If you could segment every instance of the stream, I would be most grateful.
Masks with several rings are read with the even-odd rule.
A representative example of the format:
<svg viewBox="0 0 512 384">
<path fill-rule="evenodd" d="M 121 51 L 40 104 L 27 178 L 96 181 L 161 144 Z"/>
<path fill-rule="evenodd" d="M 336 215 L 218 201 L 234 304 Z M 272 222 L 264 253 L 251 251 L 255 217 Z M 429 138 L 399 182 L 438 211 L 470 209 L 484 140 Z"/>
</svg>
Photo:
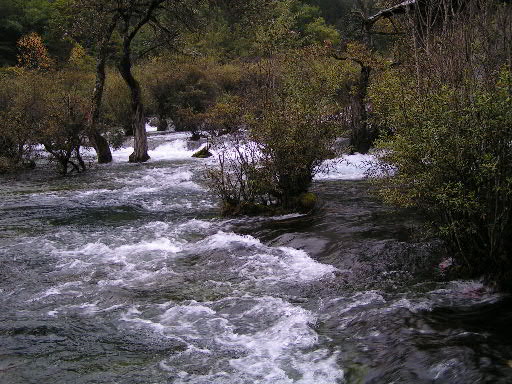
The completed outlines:
<svg viewBox="0 0 512 384">
<path fill-rule="evenodd" d="M 114 163 L 97 167 L 83 175 L 60 178 L 48 169 L 0 180 L 0 383 L 65 384 L 69 383 L 284 384 L 512 383 L 512 299 L 489 290 L 477 281 L 442 281 L 437 265 L 445 258 L 438 244 L 415 238 L 412 230 L 419 219 L 410 212 L 397 212 L 385 207 L 369 194 L 369 183 L 363 179 L 364 155 L 352 155 L 352 164 L 340 163 L 318 176 L 312 188 L 319 198 L 319 208 L 312 214 L 246 218 L 219 218 L 215 199 L 205 187 L 201 176 L 209 160 L 193 159 L 184 134 L 150 135 L 150 163 L 128 164 L 129 147 L 114 152 Z"/>
</svg>

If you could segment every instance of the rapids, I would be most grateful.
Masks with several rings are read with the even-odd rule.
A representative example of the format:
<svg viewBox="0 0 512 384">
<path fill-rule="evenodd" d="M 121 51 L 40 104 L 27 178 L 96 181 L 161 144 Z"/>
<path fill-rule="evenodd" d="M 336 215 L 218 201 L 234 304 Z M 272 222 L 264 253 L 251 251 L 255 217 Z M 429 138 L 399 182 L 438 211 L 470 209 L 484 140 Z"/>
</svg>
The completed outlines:
<svg viewBox="0 0 512 384">
<path fill-rule="evenodd" d="M 145 164 L 127 164 L 130 147 L 114 152 L 114 164 L 98 166 L 84 175 L 62 178 L 45 171 L 1 179 L 0 197 L 0 383 L 84 383 L 307 384 L 362 383 L 512 383 L 512 308 L 510 298 L 489 291 L 476 281 L 443 281 L 437 267 L 443 257 L 437 244 L 413 239 L 411 229 L 418 221 L 412 212 L 396 213 L 384 207 L 368 194 L 368 183 L 362 180 L 369 156 L 356 155 L 330 163 L 317 177 L 313 188 L 321 200 L 319 210 L 309 215 L 224 219 L 217 216 L 215 198 L 205 189 L 201 175 L 209 161 L 190 158 L 195 148 L 189 146 L 183 134 L 151 135 L 151 161 Z"/>
</svg>

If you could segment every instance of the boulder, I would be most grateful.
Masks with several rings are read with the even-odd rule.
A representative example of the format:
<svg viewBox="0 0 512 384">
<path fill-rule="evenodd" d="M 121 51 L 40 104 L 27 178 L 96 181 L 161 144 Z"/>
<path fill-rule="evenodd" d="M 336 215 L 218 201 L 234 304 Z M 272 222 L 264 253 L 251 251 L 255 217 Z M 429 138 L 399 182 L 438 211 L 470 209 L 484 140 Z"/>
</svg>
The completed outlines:
<svg viewBox="0 0 512 384">
<path fill-rule="evenodd" d="M 209 150 L 209 146 L 205 146 L 198 151 L 193 154 L 192 157 L 199 158 L 207 158 L 212 156 L 212 154 Z"/>
</svg>

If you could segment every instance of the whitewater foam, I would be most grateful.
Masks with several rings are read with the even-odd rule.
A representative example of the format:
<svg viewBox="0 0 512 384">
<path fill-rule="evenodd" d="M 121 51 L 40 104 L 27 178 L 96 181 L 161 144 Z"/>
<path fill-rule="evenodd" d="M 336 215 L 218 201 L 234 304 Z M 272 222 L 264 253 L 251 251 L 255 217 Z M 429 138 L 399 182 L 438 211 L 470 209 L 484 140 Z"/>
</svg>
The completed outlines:
<svg viewBox="0 0 512 384">
<path fill-rule="evenodd" d="M 192 158 L 192 154 L 196 151 L 187 149 L 187 140 L 183 138 L 175 138 L 174 140 L 158 145 L 155 149 L 147 151 L 151 161 L 176 160 L 189 160 L 193 161 L 198 159 Z M 130 154 L 133 153 L 133 147 L 123 147 L 112 152 L 113 159 L 117 162 L 127 162 Z"/>
<path fill-rule="evenodd" d="M 323 278 L 332 278 L 337 270 L 334 266 L 320 263 L 312 259 L 305 251 L 287 247 L 270 247 L 263 244 L 257 239 L 251 236 L 220 231 L 197 243 L 206 252 L 218 249 L 224 249 L 228 252 L 222 253 L 222 258 L 210 258 L 206 261 L 212 265 L 228 263 L 230 272 L 243 282 L 255 283 L 262 287 L 272 284 L 290 283 L 294 284 L 311 282 Z"/>
<path fill-rule="evenodd" d="M 150 329 L 165 337 L 177 338 L 187 344 L 187 348 L 183 351 L 170 356 L 159 364 L 160 368 L 174 374 L 174 383 L 223 383 L 256 382 L 264 384 L 305 383 L 334 384 L 343 378 L 343 371 L 336 365 L 337 353 L 322 348 L 312 352 L 308 350 L 318 344 L 320 336 L 311 328 L 317 319 L 311 312 L 274 297 L 253 297 L 245 296 L 240 298 L 230 297 L 214 302 L 201 303 L 193 301 L 178 305 L 170 303 L 162 308 L 164 312 L 156 317 L 146 318 L 144 312 L 137 308 L 133 308 L 124 314 L 122 319 L 136 327 L 142 327 Z M 237 314 L 230 313 L 229 308 L 248 308 Z M 239 324 L 252 324 L 250 329 L 241 329 Z M 229 359 L 224 358 L 231 355 Z"/>
<path fill-rule="evenodd" d="M 368 173 L 376 159 L 373 155 L 363 155 L 357 153 L 353 155 L 346 155 L 342 157 L 325 161 L 320 168 L 320 171 L 315 176 L 315 180 L 358 180 L 366 178 Z"/>
</svg>

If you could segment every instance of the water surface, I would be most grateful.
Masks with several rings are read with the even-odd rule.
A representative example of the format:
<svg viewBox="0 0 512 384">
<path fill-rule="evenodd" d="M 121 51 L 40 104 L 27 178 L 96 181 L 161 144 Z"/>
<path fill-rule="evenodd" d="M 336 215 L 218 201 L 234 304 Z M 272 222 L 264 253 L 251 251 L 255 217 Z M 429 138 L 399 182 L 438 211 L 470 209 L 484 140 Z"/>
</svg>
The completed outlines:
<svg viewBox="0 0 512 384">
<path fill-rule="evenodd" d="M 337 163 L 315 180 L 314 189 L 322 201 L 318 210 L 309 215 L 229 219 L 218 218 L 215 199 L 205 188 L 201 176 L 207 161 L 193 159 L 183 135 L 151 136 L 152 160 L 146 164 L 126 164 L 129 148 L 114 153 L 115 163 L 98 167 L 79 177 L 59 178 L 44 171 L 2 180 L 0 202 L 0 383 L 195 383 L 202 384 L 303 383 L 512 383 L 512 310 L 510 298 L 487 291 L 478 281 L 442 281 L 435 266 L 443 256 L 435 243 L 415 240 L 410 234 L 418 219 L 409 213 L 396 213 L 382 206 L 368 194 L 369 185 L 360 179 L 365 158 L 357 154 L 350 165 Z"/>
</svg>

